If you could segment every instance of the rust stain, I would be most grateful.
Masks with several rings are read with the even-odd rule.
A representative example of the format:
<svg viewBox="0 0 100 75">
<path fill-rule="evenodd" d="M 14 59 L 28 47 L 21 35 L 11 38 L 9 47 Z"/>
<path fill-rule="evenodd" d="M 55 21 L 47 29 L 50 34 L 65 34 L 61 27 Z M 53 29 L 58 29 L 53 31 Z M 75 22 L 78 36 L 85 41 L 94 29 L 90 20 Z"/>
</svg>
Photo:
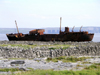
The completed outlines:
<svg viewBox="0 0 100 75">
<path fill-rule="evenodd" d="M 73 31 L 74 27 L 73 26 L 72 32 L 69 32 L 69 27 L 65 27 L 65 31 L 61 31 L 61 22 L 62 18 L 60 18 L 60 29 L 59 34 L 44 34 L 45 30 L 43 29 L 37 29 L 29 31 L 29 34 L 25 34 L 19 33 L 19 32 L 18 28 L 17 29 L 18 33 L 14 34 L 6 34 L 10 42 L 11 41 L 79 41 L 77 42 L 84 41 L 91 41 L 93 39 L 94 33 L 89 33 L 86 31 L 81 31 L 81 28 L 83 27 L 81 27 L 79 32 L 75 32 Z M 17 25 L 17 24 L 16 22 L 16 27 L 18 27 Z"/>
</svg>

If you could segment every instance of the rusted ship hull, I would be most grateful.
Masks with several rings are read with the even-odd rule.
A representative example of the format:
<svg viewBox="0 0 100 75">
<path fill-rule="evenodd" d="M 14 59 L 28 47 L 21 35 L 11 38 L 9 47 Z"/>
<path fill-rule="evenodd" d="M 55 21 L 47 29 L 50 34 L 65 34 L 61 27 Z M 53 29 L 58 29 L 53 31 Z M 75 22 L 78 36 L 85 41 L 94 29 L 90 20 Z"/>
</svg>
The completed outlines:
<svg viewBox="0 0 100 75">
<path fill-rule="evenodd" d="M 84 41 L 92 41 L 94 34 L 91 34 L 86 31 L 81 31 L 81 28 L 83 27 L 81 27 L 79 32 L 75 32 L 73 31 L 74 27 L 72 30 L 72 32 L 69 31 L 69 27 L 65 27 L 65 31 L 62 32 L 61 29 L 61 22 L 62 18 L 60 16 L 60 29 L 59 34 L 44 34 L 44 31 L 46 30 L 42 29 L 36 29 L 29 31 L 29 34 L 25 34 L 19 33 L 18 27 L 17 24 L 16 20 L 15 22 L 17 29 L 18 33 L 16 34 L 6 34 L 10 42 L 11 41 L 79 41 L 77 42 Z"/>
<path fill-rule="evenodd" d="M 10 42 L 11 41 L 79 41 L 77 42 L 84 41 L 92 41 L 94 34 L 75 34 L 71 33 L 73 34 L 70 33 L 68 34 L 51 34 L 37 35 L 32 35 L 24 34 L 20 37 L 18 37 L 13 34 L 7 34 L 7 36 Z"/>
</svg>

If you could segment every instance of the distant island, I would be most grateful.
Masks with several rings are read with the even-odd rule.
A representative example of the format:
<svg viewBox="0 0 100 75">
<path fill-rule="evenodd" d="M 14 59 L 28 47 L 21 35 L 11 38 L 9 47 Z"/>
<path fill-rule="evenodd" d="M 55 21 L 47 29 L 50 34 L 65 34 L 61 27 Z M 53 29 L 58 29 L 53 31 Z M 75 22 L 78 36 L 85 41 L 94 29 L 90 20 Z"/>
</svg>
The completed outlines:
<svg viewBox="0 0 100 75">
<path fill-rule="evenodd" d="M 100 33 L 100 27 L 82 27 L 81 31 L 88 31 L 90 33 Z M 41 29 L 45 29 L 45 33 L 48 34 L 58 34 L 59 32 L 59 27 L 51 27 L 49 28 L 42 28 Z M 15 28 L 0 28 L 0 34 L 13 33 L 17 33 L 17 29 Z M 24 33 L 29 33 L 30 30 L 37 29 L 37 28 L 19 28 L 19 32 Z M 74 31 L 76 32 L 80 30 L 80 27 L 75 27 L 73 30 Z M 63 26 L 61 29 L 63 32 L 65 30 Z M 70 29 L 71 32 L 72 30 L 72 27 L 69 27 Z M 38 28 L 39 29 L 41 28 Z"/>
</svg>

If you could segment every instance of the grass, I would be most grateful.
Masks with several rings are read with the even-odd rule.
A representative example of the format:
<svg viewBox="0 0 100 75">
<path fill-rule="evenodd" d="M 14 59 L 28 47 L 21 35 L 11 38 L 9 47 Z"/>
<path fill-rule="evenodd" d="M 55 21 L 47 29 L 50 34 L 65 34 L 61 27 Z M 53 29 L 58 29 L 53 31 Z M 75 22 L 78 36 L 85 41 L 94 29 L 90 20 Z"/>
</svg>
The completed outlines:
<svg viewBox="0 0 100 75">
<path fill-rule="evenodd" d="M 10 72 L 20 71 L 22 72 L 15 73 L 17 74 L 12 73 L 12 75 L 100 75 L 100 63 L 94 63 L 94 64 L 88 67 L 87 67 L 84 69 L 80 71 L 71 71 L 73 70 L 67 71 L 68 70 L 60 71 L 46 70 L 42 70 L 36 69 L 38 70 L 34 70 L 30 68 L 29 67 L 30 71 L 22 71 L 18 69 L 16 68 L 17 69 L 12 68 L 10 69 L 4 68 L 6 69 L 0 69 L 0 71 L 5 72 L 12 71 Z"/>
<path fill-rule="evenodd" d="M 51 47 L 48 49 L 53 50 L 57 49 L 58 48 Z"/>
<path fill-rule="evenodd" d="M 94 64 L 88 67 L 87 67 L 84 69 L 80 71 L 71 71 L 73 70 L 67 71 L 68 70 L 60 71 L 46 70 L 38 70 L 40 69 L 35 70 L 31 69 L 30 71 L 22 71 L 21 73 L 17 73 L 13 75 L 100 75 L 100 63 L 96 64 L 95 62 Z"/>
<path fill-rule="evenodd" d="M 35 58 L 6 58 L 9 60 L 27 60 L 25 59 L 31 60 Z"/>
<path fill-rule="evenodd" d="M 63 71 L 59 71 L 47 70 L 33 70 L 25 72 L 14 74 L 17 75 L 100 75 L 100 69 L 96 70 L 92 69 L 91 70 L 89 69 L 90 70 L 86 70 L 76 71 L 70 71 L 72 70 L 68 71 L 67 70 Z"/>
<path fill-rule="evenodd" d="M 26 49 L 33 48 L 37 46 L 38 45 L 32 45 L 20 44 L 0 44 L 0 46 L 5 47 L 18 47 Z"/>
<path fill-rule="evenodd" d="M 72 45 L 61 45 L 57 44 L 53 45 L 32 45 L 20 44 L 0 44 L 0 46 L 5 47 L 17 47 L 26 49 L 38 47 L 49 47 L 47 48 L 51 50 L 52 48 L 53 50 L 61 48 L 64 49 L 66 49 Z"/>
<path fill-rule="evenodd" d="M 65 62 L 73 62 L 82 61 L 86 59 L 89 59 L 91 57 L 77 57 L 69 56 L 71 57 L 61 56 L 62 57 L 51 58 L 47 58 L 48 63 L 49 61 L 58 62 L 58 60 Z"/>
<path fill-rule="evenodd" d="M 91 70 L 92 69 L 97 70 L 95 69 L 100 69 L 100 63 L 95 63 L 90 66 L 85 68 L 86 69 L 90 69 Z"/>
<path fill-rule="evenodd" d="M 0 68 L 0 72 L 6 72 L 10 71 L 13 72 L 18 71 L 22 71 L 17 68 Z"/>
<path fill-rule="evenodd" d="M 49 70 L 42 70 L 36 69 L 38 70 L 34 70 L 31 68 L 27 68 L 31 70 L 29 71 L 22 71 L 15 74 L 12 73 L 12 75 L 100 75 L 100 63 L 95 63 L 90 66 L 86 67 L 82 70 L 80 71 L 75 71 L 69 70 L 71 71 L 66 70 L 62 71 L 55 71 L 51 69 Z M 63 57 L 51 58 L 46 59 L 50 61 L 53 59 L 56 59 L 56 61 L 59 60 L 66 60 L 71 62 L 76 61 L 83 61 L 83 60 L 91 57 L 78 57 L 80 58 L 72 57 L 73 56 L 69 57 L 61 56 Z M 20 70 L 16 68 L 17 69 L 11 68 L 13 69 L 9 69 L 5 68 L 6 69 L 0 69 L 0 71 L 6 72 L 11 71 L 11 72 L 20 71 Z"/>
<path fill-rule="evenodd" d="M 52 49 L 53 50 L 61 48 L 62 49 L 66 49 L 72 45 L 58 45 L 57 44 L 49 46 L 50 51 Z"/>
<path fill-rule="evenodd" d="M 46 70 L 35 70 L 31 69 L 30 71 L 21 71 L 21 73 L 12 74 L 15 75 L 100 75 L 100 63 L 95 63 L 91 65 L 92 66 L 86 67 L 82 70 L 80 71 L 75 71 L 69 70 L 71 71 L 64 70 L 66 71 L 60 71 Z M 70 45 L 57 45 L 59 44 L 51 45 L 32 45 L 18 44 L 0 44 L 0 46 L 7 47 L 20 47 L 25 49 L 39 47 L 50 47 L 48 48 L 53 50 L 61 48 L 63 49 L 67 49 L 67 48 L 72 46 Z M 73 62 L 82 61 L 86 59 L 89 59 L 91 57 L 78 57 L 80 58 L 76 57 L 70 56 L 72 57 L 60 56 L 62 57 L 52 58 L 47 58 L 47 61 L 51 61 L 56 62 L 60 60 L 64 62 Z M 1 67 L 0 71 L 2 72 L 6 72 L 11 71 L 11 72 L 20 71 L 19 69 L 15 68 L 16 69 L 12 68 L 10 69 L 6 68 L 2 69 Z M 78 66 L 80 66 L 79 64 Z"/>
</svg>

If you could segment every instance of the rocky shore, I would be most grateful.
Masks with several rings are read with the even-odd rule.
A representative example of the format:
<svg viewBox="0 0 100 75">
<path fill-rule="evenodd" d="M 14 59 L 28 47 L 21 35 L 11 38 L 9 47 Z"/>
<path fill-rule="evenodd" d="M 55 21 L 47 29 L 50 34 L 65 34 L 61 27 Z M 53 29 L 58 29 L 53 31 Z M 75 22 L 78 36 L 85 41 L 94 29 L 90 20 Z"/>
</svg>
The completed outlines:
<svg viewBox="0 0 100 75">
<path fill-rule="evenodd" d="M 18 68 L 23 70 L 25 71 L 30 69 L 27 68 L 31 68 L 35 70 L 36 69 L 41 69 L 48 70 L 46 69 L 59 70 L 80 70 L 84 69 L 84 67 L 92 65 L 94 63 L 100 63 L 100 42 L 50 42 L 52 41 L 48 42 L 44 42 L 30 41 L 0 41 L 0 68 Z M 46 62 L 46 60 L 48 57 L 51 58 L 59 57 L 61 56 L 73 56 L 78 58 L 79 57 L 84 57 L 82 56 L 89 57 L 93 57 L 90 59 L 85 59 L 84 61 L 80 61 L 73 63 L 59 61 L 57 62 Z M 0 74 L 6 74 L 10 75 L 12 73 L 10 72 L 0 72 Z M 89 62 L 90 63 L 82 64 L 85 62 Z M 9 59 L 10 58 L 15 58 L 13 59 L 15 60 Z M 20 58 L 25 58 L 20 60 L 19 60 Z M 26 47 L 20 47 L 22 46 L 26 46 Z M 27 48 L 27 46 L 28 45 L 29 48 Z M 16 61 L 15 59 L 16 57 L 17 59 Z M 31 59 L 31 60 L 29 59 L 30 57 Z"/>
<path fill-rule="evenodd" d="M 28 41 L 0 41 L 0 44 L 2 45 L 9 44 L 8 46 L 4 46 L 0 46 L 0 57 L 7 58 L 30 58 L 45 57 L 52 57 L 67 56 L 100 56 L 100 43 L 98 42 L 44 42 Z M 27 49 L 16 46 L 14 47 L 10 46 L 10 44 L 17 44 L 30 45 L 37 45 L 36 47 L 32 48 L 27 48 Z M 47 46 L 44 45 L 68 45 L 71 47 L 65 48 L 60 47 L 57 49 L 58 48 L 52 49 L 51 47 L 51 49 Z"/>
</svg>

